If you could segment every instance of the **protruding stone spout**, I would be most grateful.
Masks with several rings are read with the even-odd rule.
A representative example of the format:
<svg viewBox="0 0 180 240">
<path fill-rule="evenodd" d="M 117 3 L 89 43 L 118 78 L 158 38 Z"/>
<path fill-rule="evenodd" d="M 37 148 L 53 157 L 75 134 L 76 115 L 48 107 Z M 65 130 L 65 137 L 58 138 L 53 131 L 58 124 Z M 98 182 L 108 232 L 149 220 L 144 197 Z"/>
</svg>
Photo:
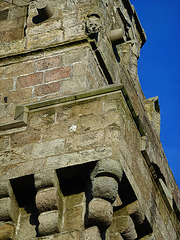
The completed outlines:
<svg viewBox="0 0 180 240">
<path fill-rule="evenodd" d="M 126 41 L 126 35 L 125 37 L 124 32 L 122 28 L 120 28 L 118 29 L 110 30 L 108 36 L 109 34 L 109 38 L 113 45 L 114 44 L 118 44 Z"/>
<path fill-rule="evenodd" d="M 39 16 L 42 20 L 46 20 L 50 18 L 53 14 L 53 10 L 48 1 L 44 1 L 40 0 L 42 1 L 37 1 L 37 2 L 36 6 L 39 14 Z"/>
</svg>

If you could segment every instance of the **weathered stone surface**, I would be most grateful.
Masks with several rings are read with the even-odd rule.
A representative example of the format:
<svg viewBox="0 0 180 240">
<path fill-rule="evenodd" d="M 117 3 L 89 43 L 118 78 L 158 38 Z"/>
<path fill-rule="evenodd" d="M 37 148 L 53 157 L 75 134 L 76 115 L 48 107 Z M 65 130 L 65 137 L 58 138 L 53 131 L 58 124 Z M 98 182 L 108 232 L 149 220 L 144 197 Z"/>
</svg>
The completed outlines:
<svg viewBox="0 0 180 240">
<path fill-rule="evenodd" d="M 149 119 L 152 124 L 152 125 L 158 136 L 160 135 L 160 112 L 159 101 L 158 97 L 154 97 L 152 98 L 146 99 L 144 102 L 144 106 L 145 108 Z"/>
<path fill-rule="evenodd" d="M 49 157 L 47 156 L 62 154 L 64 149 L 64 139 L 56 139 L 54 140 L 49 141 L 38 143 L 37 143 L 33 145 L 32 154 L 34 158 L 38 158 Z"/>
<path fill-rule="evenodd" d="M 108 177 L 97 177 L 92 180 L 92 193 L 93 197 L 98 198 L 102 198 L 112 203 L 114 202 L 117 196 L 118 190 L 118 183 L 114 178 Z"/>
<path fill-rule="evenodd" d="M 23 210 L 19 218 L 19 225 L 20 223 L 19 227 L 15 228 L 17 229 L 16 233 L 16 237 L 18 240 L 22 240 L 29 239 L 35 240 L 35 237 L 37 233 L 36 232 L 36 226 L 35 224 L 38 224 L 34 222 L 34 224 L 35 225 L 29 224 L 29 223 L 31 220 L 31 214 L 23 214 Z"/>
<path fill-rule="evenodd" d="M 119 162 L 111 159 L 106 159 L 98 162 L 95 167 L 91 174 L 91 177 L 92 179 L 98 176 L 109 176 L 114 177 L 117 181 L 121 181 L 122 176 L 123 172 L 123 170 Z"/>
<path fill-rule="evenodd" d="M 153 235 L 155 234 L 150 234 L 142 238 L 139 239 L 141 240 L 156 240 L 155 236 Z"/>
<path fill-rule="evenodd" d="M 3 223 L 5 224 L 0 224 L 0 239 L 5 240 L 12 240 L 14 239 L 15 231 L 15 226 L 13 224 L 7 223 Z"/>
<path fill-rule="evenodd" d="M 98 159 L 102 159 L 108 156 L 110 156 L 112 155 L 111 148 L 107 147 L 107 148 L 102 147 L 102 148 L 91 149 L 83 151 L 76 152 L 62 155 L 55 157 L 57 156 L 52 157 L 48 157 L 46 161 L 47 167 L 49 169 L 57 169 L 61 167 L 65 167 L 75 165 L 73 164 L 78 164 L 85 163 L 93 161 L 97 161 Z"/>
<path fill-rule="evenodd" d="M 57 56 L 46 58 L 39 60 L 38 59 L 37 66 L 38 70 L 43 70 L 50 69 L 56 67 L 58 67 L 60 64 L 61 60 L 61 56 L 59 55 Z"/>
<path fill-rule="evenodd" d="M 60 220 L 58 211 L 51 211 L 49 212 L 41 213 L 38 218 L 39 222 L 40 223 L 38 228 L 40 235 L 44 236 L 46 235 L 53 234 L 59 232 L 60 226 Z"/>
<path fill-rule="evenodd" d="M 7 221 L 11 220 L 15 222 L 16 224 L 18 217 L 19 213 L 19 209 L 15 198 L 14 197 L 13 195 L 10 199 L 10 197 L 5 197 L 0 199 L 0 221 Z"/>
<path fill-rule="evenodd" d="M 49 187 L 54 187 L 58 185 L 58 179 L 55 171 L 53 169 L 52 171 L 48 171 L 37 173 L 34 175 L 35 182 L 35 186 L 37 190 L 38 190 Z"/>
<path fill-rule="evenodd" d="M 10 213 L 10 202 L 11 202 L 9 197 L 4 198 L 0 199 L 0 220 L 2 221 L 6 221 L 11 220 Z"/>
<path fill-rule="evenodd" d="M 8 189 L 9 185 L 9 182 L 5 181 L 1 181 L 0 184 L 0 198 L 8 197 L 9 195 Z"/>
<path fill-rule="evenodd" d="M 128 216 L 121 216 L 115 217 L 113 218 L 113 222 L 111 226 L 111 230 L 112 228 L 115 232 L 119 232 L 122 236 L 124 240 L 133 240 L 137 238 L 137 235 L 134 224 L 130 216 L 126 215 Z"/>
<path fill-rule="evenodd" d="M 59 202 L 58 193 L 56 188 L 48 188 L 39 191 L 36 196 L 36 205 L 40 213 L 50 211 L 59 209 L 58 208 L 60 203 Z"/>
<path fill-rule="evenodd" d="M 100 235 L 100 231 L 98 227 L 96 226 L 92 226 L 94 227 L 90 227 L 86 229 L 85 228 L 83 235 L 82 240 L 100 240 L 102 239 Z"/>
<path fill-rule="evenodd" d="M 12 90 L 13 88 L 13 79 L 8 79 L 4 80 L 1 80 L 0 83 L 0 93 L 6 92 Z"/>
<path fill-rule="evenodd" d="M 82 205 L 84 203 L 85 205 L 85 194 L 86 193 L 82 192 L 81 193 L 69 195 L 67 196 L 65 196 L 65 208 L 68 210 L 74 210 L 72 209 L 76 206 Z"/>
<path fill-rule="evenodd" d="M 84 211 L 83 206 L 75 206 L 72 208 L 66 209 L 64 213 L 64 222 L 63 229 L 66 231 L 70 231 L 79 230 L 83 228 L 84 226 L 84 219 L 85 209 Z"/>
<path fill-rule="evenodd" d="M 73 231 L 71 232 L 63 233 L 57 236 L 53 236 L 55 237 L 52 239 L 57 240 L 80 240 L 81 239 L 80 236 L 80 232 L 78 231 Z"/>
<path fill-rule="evenodd" d="M 117 216 L 130 215 L 134 222 L 136 226 L 137 226 L 141 225 L 144 221 L 145 220 L 145 216 L 143 211 L 139 204 L 138 200 L 135 201 L 122 208 L 115 212 L 114 211 L 114 216 Z"/>
<path fill-rule="evenodd" d="M 91 200 L 88 207 L 88 223 L 91 225 L 96 225 L 101 229 L 106 229 L 111 225 L 113 218 L 113 208 L 111 204 L 107 201 L 103 199 L 99 198 L 95 198 Z"/>
</svg>

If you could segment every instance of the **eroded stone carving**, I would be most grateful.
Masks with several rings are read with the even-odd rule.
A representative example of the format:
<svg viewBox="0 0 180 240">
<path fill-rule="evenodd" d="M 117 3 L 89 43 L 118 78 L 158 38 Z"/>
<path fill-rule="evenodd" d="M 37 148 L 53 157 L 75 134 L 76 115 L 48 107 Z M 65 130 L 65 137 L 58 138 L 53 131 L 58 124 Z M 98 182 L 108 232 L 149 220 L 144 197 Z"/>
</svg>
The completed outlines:
<svg viewBox="0 0 180 240">
<path fill-rule="evenodd" d="M 92 14 L 90 15 L 89 15 L 86 21 L 86 31 L 88 35 L 95 34 L 99 33 L 102 29 L 102 24 L 100 16 L 97 14 Z"/>
</svg>

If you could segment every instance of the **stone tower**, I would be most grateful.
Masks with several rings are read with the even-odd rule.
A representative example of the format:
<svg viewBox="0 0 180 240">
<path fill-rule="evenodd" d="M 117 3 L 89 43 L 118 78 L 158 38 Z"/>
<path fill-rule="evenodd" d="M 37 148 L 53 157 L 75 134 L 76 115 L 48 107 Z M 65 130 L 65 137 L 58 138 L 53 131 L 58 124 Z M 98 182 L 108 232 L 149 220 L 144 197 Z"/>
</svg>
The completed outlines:
<svg viewBox="0 0 180 240">
<path fill-rule="evenodd" d="M 0 240 L 33 240 L 37 239 L 64 240 L 179 240 L 180 229 L 179 220 L 180 192 L 168 164 L 160 142 L 160 114 L 158 98 L 145 99 L 140 86 L 137 71 L 137 61 L 141 48 L 147 39 L 134 8 L 128 0 L 51 0 L 47 1 L 31 0 L 0 0 L 0 7 L 0 196 Z"/>
</svg>

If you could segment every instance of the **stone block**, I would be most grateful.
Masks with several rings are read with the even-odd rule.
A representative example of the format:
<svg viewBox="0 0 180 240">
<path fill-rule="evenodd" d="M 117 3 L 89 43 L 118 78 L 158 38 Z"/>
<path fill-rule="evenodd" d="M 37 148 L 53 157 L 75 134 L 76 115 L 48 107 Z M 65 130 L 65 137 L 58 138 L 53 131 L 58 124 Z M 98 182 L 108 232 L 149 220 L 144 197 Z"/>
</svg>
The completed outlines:
<svg viewBox="0 0 180 240">
<path fill-rule="evenodd" d="M 33 147 L 32 153 L 34 158 L 39 158 L 46 157 L 54 155 L 62 154 L 64 150 L 64 146 L 65 140 L 63 139 L 55 139 L 53 140 L 52 140 L 44 142 L 34 144 Z"/>
<path fill-rule="evenodd" d="M 92 226 L 94 225 L 99 227 L 99 228 L 104 230 L 108 228 L 111 224 L 113 220 L 113 208 L 111 204 L 107 201 L 103 199 L 97 198 L 95 198 L 91 200 L 88 207 L 88 223 L 91 227 Z"/>
<path fill-rule="evenodd" d="M 83 235 L 82 240 L 102 240 L 100 233 L 100 231 L 98 227 L 97 226 L 93 226 L 91 227 L 90 227 L 84 230 L 84 231 Z"/>
<path fill-rule="evenodd" d="M 43 96 L 47 94 L 56 93 L 60 91 L 60 82 L 54 82 L 52 83 L 40 85 L 35 87 L 34 93 L 34 97 L 41 96 Z"/>
<path fill-rule="evenodd" d="M 102 129 L 101 131 L 91 132 L 86 133 L 82 134 L 75 134 L 70 137 L 67 138 L 66 147 L 67 145 L 68 150 L 72 151 L 81 150 L 82 150 L 88 147 L 89 148 L 96 147 L 96 148 L 101 145 L 101 147 L 104 141 L 104 132 Z"/>
<path fill-rule="evenodd" d="M 108 156 L 111 156 L 112 154 L 111 148 L 107 147 L 108 148 L 103 147 L 99 147 L 101 148 L 92 149 L 76 152 L 71 153 L 67 154 L 60 155 L 58 156 L 48 157 L 46 161 L 46 168 L 51 169 L 57 169 L 63 167 L 71 166 L 76 164 L 80 164 L 84 163 L 98 161 L 96 160 L 102 159 Z"/>
<path fill-rule="evenodd" d="M 66 196 L 65 197 L 65 208 L 68 210 L 72 210 L 75 206 L 82 205 L 82 203 L 85 203 L 84 200 L 85 202 L 84 198 L 85 200 L 84 192 L 79 193 Z"/>
<path fill-rule="evenodd" d="M 77 48 L 75 52 L 74 50 L 63 53 L 62 58 L 62 64 L 65 65 L 71 65 L 71 64 L 84 61 L 84 59 L 85 59 L 87 55 L 87 51 L 89 51 L 89 49 L 83 48 L 79 48 L 78 50 Z"/>
<path fill-rule="evenodd" d="M 8 66 L 6 72 L 6 76 L 7 78 L 11 77 L 20 76 L 31 73 L 35 72 L 34 71 L 34 66 L 35 66 L 34 62 L 21 62 L 23 63 L 19 63 L 13 64 Z"/>
<path fill-rule="evenodd" d="M 61 67 L 57 68 L 47 71 L 46 70 L 45 77 L 45 82 L 50 82 L 59 80 L 67 78 L 70 78 L 71 74 L 71 67 L 69 66 L 65 66 L 67 67 Z"/>
<path fill-rule="evenodd" d="M 42 236 L 48 235 L 56 233 L 58 233 L 60 228 L 60 217 L 58 211 L 54 210 L 56 211 L 44 212 L 46 213 L 41 213 L 38 218 L 39 222 L 39 228 L 38 226 L 39 234 Z"/>
<path fill-rule="evenodd" d="M 8 223 L 3 223 L 5 224 L 0 224 L 0 239 L 3 240 L 14 240 L 15 228 L 16 227 L 12 224 Z"/>
<path fill-rule="evenodd" d="M 58 193 L 58 189 L 56 188 L 45 188 L 47 189 L 40 190 L 36 195 L 36 206 L 38 210 L 40 213 L 54 210 L 61 209 L 61 212 L 63 207 L 60 208 L 60 203 L 62 205 L 60 202 L 60 198 Z"/>
<path fill-rule="evenodd" d="M 11 138 L 11 145 L 13 148 L 18 147 L 20 147 L 24 145 L 31 144 L 34 142 L 39 142 L 40 140 L 40 136 L 41 138 L 40 133 L 42 132 L 38 129 L 31 129 L 33 128 L 26 130 L 28 131 L 23 131 L 18 133 L 14 133 Z"/>
<path fill-rule="evenodd" d="M 7 97 L 7 103 L 15 103 L 20 102 L 18 103 L 22 102 L 21 103 L 25 100 L 33 98 L 32 97 L 32 87 L 29 87 L 29 88 L 14 90 L 16 91 L 12 91 L 5 93 L 4 93 L 3 97 Z"/>
<path fill-rule="evenodd" d="M 140 225 L 144 222 L 145 218 L 145 216 L 142 209 L 141 208 L 139 204 L 138 200 L 135 201 L 129 204 L 115 212 L 114 213 L 115 218 L 117 216 L 130 215 L 133 220 L 135 224 L 135 226 L 139 226 Z"/>
<path fill-rule="evenodd" d="M 49 110 L 37 112 L 34 114 L 29 114 L 29 128 L 41 129 L 44 136 L 44 131 L 50 128 L 53 132 L 53 130 L 57 124 L 52 126 L 50 125 L 53 124 L 55 121 L 55 110 L 53 109 L 49 109 Z M 43 138 L 44 142 L 46 139 Z M 54 137 L 54 139 L 56 138 L 58 137 Z M 54 131 L 52 134 L 53 135 Z M 60 138 L 60 133 L 59 136 Z M 47 126 L 48 124 L 48 128 Z M 49 139 L 51 139 L 50 137 Z"/>
<path fill-rule="evenodd" d="M 80 236 L 80 232 L 78 231 L 71 231 L 73 232 L 69 232 L 63 233 L 57 236 L 55 235 L 53 239 L 54 240 L 80 240 L 81 239 Z"/>
<path fill-rule="evenodd" d="M 0 67 L 0 79 L 3 79 L 5 71 L 5 67 Z"/>
<path fill-rule="evenodd" d="M 9 191 L 8 190 L 9 186 L 9 182 L 7 181 L 1 181 L 0 184 L 0 198 L 10 197 L 9 196 Z"/>
<path fill-rule="evenodd" d="M 12 195 L 11 199 L 10 197 L 5 197 L 0 199 L 0 221 L 11 221 L 11 220 L 15 222 L 16 223 L 18 218 L 19 212 L 18 206 L 16 201 L 14 197 Z"/>
<path fill-rule="evenodd" d="M 42 59 L 37 61 L 37 68 L 39 71 L 53 68 L 58 67 L 59 67 L 61 61 L 61 57 L 59 54 L 58 56 L 54 56 L 47 58 Z"/>
<path fill-rule="evenodd" d="M 0 83 L 0 93 L 3 93 L 9 91 L 13 89 L 13 79 L 8 79 L 4 80 L 1 80 Z"/>
<path fill-rule="evenodd" d="M 113 218 L 113 222 L 111 226 L 111 230 L 112 229 L 116 232 L 120 233 L 122 236 L 124 240 L 133 240 L 137 238 L 137 235 L 134 224 L 130 216 L 126 215 L 127 216 L 121 216 L 115 217 Z"/>
<path fill-rule="evenodd" d="M 61 43 L 63 40 L 63 33 L 62 28 L 61 30 L 59 25 L 59 29 L 55 29 L 48 32 L 45 31 L 41 33 L 34 34 L 35 31 L 34 26 L 32 29 L 28 29 L 28 33 L 29 37 L 27 39 L 27 47 L 30 48 L 35 48 L 39 47 L 44 48 L 49 46 L 49 43 L 53 44 L 51 45 Z M 43 24 L 39 24 L 39 26 L 45 25 Z M 31 30 L 31 34 L 30 32 Z M 41 32 L 41 29 L 40 30 Z"/>
<path fill-rule="evenodd" d="M 39 73 L 34 73 L 27 75 L 18 77 L 16 84 L 16 88 L 19 89 L 19 88 L 23 88 L 36 85 L 41 84 L 43 80 L 43 73 L 41 72 L 37 72 Z"/>
<path fill-rule="evenodd" d="M 82 77 L 78 77 L 74 78 L 74 77 L 71 79 L 63 80 L 61 83 L 61 92 L 65 94 L 69 94 L 79 92 L 84 91 L 88 89 L 88 85 L 86 76 L 80 76 Z"/>
<path fill-rule="evenodd" d="M 28 161 L 14 164 L 8 166 L 8 169 L 7 166 L 6 166 L 1 169 L 2 173 L 7 177 L 8 176 L 9 178 L 13 178 L 27 175 L 34 174 L 34 173 L 42 171 L 42 166 L 44 166 L 44 159 L 39 159 L 41 160 Z"/>
<path fill-rule="evenodd" d="M 75 206 L 74 208 L 70 209 L 66 209 L 64 215 L 64 224 L 63 229 L 66 231 L 70 231 L 82 229 L 82 228 L 84 225 L 84 212 L 85 212 L 83 208 L 83 206 Z"/>
<path fill-rule="evenodd" d="M 102 176 L 104 177 L 97 177 L 92 180 L 92 193 L 93 197 L 97 198 L 101 198 L 106 200 L 110 202 L 111 203 L 113 203 L 116 199 L 118 191 L 118 183 L 114 178 L 110 177 L 106 177 Z"/>
<path fill-rule="evenodd" d="M 37 233 L 36 230 L 37 230 L 35 224 L 39 224 L 37 223 L 37 219 L 35 220 L 34 225 L 30 224 L 31 218 L 31 214 L 23 214 L 23 210 L 22 209 L 22 214 L 19 216 L 21 216 L 20 219 L 20 225 L 19 229 L 17 226 L 16 239 L 21 240 L 27 240 L 25 239 L 29 240 L 32 239 L 30 240 L 34 240 L 36 239 L 35 237 Z M 34 215 L 33 218 L 35 219 Z"/>
<path fill-rule="evenodd" d="M 11 201 L 9 197 L 4 198 L 0 199 L 0 221 L 7 221 L 12 220 L 10 216 L 10 205 Z"/>
<path fill-rule="evenodd" d="M 140 240 L 156 240 L 156 239 L 153 233 L 152 234 L 148 234 L 148 235 L 144 237 L 139 239 Z"/>
<path fill-rule="evenodd" d="M 91 178 L 93 181 L 93 178 L 100 176 L 109 176 L 114 177 L 117 181 L 121 181 L 122 176 L 123 174 L 123 170 L 119 162 L 115 160 L 109 159 L 106 159 L 98 161 L 94 169 L 91 174 Z"/>
<path fill-rule="evenodd" d="M 39 190 L 45 188 L 58 186 L 59 183 L 56 172 L 53 170 L 51 171 L 47 171 L 34 174 L 35 184 L 36 189 Z"/>
</svg>

